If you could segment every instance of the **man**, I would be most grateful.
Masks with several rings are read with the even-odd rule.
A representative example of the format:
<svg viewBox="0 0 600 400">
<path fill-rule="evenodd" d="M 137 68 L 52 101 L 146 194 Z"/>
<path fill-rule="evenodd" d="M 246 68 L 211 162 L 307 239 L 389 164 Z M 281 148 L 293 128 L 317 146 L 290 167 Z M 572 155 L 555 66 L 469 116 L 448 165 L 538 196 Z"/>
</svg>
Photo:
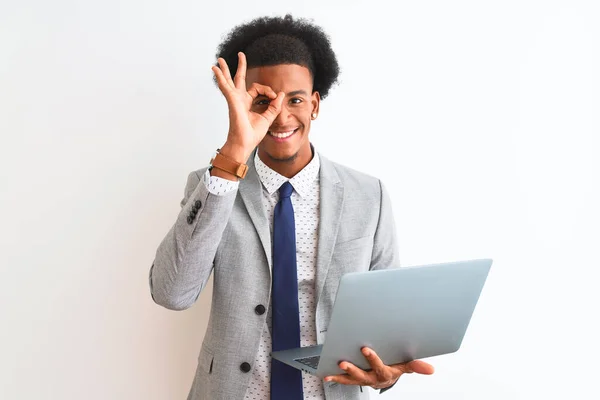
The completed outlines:
<svg viewBox="0 0 600 400">
<path fill-rule="evenodd" d="M 431 374 L 434 368 L 421 360 L 386 367 L 373 350 L 365 348 L 363 352 L 373 368 L 368 373 L 347 362 L 339 363 L 346 374 L 321 379 L 301 372 L 270 358 L 271 350 L 323 343 L 340 277 L 347 272 L 399 267 L 394 221 L 389 199 L 379 180 L 329 161 L 314 150 L 309 140 L 310 123 L 318 118 L 320 101 L 326 97 L 339 72 L 338 63 L 327 36 L 317 25 L 287 16 L 283 18 L 260 18 L 234 28 L 218 49 L 218 64 L 212 67 L 216 81 L 229 106 L 229 131 L 225 142 L 209 166 L 189 174 L 179 217 L 159 247 L 150 274 L 151 293 L 155 302 L 170 309 L 181 310 L 193 305 L 213 271 L 214 287 L 210 319 L 199 357 L 197 370 L 188 399 L 286 399 L 368 399 L 362 385 L 382 389 L 391 387 L 403 373 L 412 372 Z"/>
</svg>

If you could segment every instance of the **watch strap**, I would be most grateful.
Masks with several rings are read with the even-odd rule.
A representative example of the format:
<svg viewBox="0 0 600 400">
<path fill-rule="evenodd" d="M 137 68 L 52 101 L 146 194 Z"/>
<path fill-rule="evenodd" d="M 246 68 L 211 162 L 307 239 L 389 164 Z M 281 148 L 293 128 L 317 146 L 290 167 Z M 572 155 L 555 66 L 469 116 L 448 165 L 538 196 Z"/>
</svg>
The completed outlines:
<svg viewBox="0 0 600 400">
<path fill-rule="evenodd" d="M 210 163 L 212 168 L 213 167 L 229 173 L 241 179 L 244 179 L 247 173 L 248 168 L 247 164 L 239 163 L 225 156 L 220 153 L 220 149 L 217 149 L 217 152 L 213 158 L 212 158 Z"/>
</svg>

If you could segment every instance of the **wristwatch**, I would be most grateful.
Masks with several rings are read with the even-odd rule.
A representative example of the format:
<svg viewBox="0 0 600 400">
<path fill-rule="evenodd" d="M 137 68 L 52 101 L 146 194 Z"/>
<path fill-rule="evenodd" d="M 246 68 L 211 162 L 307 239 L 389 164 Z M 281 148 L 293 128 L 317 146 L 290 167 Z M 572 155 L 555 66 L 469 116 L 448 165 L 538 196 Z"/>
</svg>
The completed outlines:
<svg viewBox="0 0 600 400">
<path fill-rule="evenodd" d="M 210 168 L 216 168 L 229 173 L 239 178 L 240 179 L 244 179 L 247 173 L 248 168 L 247 164 L 239 163 L 225 156 L 220 153 L 220 149 L 217 149 L 215 156 L 211 159 L 210 164 Z"/>
</svg>

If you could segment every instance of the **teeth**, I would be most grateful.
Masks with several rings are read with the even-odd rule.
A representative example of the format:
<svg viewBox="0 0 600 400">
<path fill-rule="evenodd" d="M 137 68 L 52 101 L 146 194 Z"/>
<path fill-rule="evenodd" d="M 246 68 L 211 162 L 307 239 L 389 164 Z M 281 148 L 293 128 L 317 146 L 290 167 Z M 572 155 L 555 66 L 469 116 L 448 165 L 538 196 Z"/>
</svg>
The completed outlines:
<svg viewBox="0 0 600 400">
<path fill-rule="evenodd" d="M 277 133 L 269 131 L 269 134 L 273 136 L 281 139 L 286 138 L 290 136 L 294 133 L 295 130 L 290 130 L 292 131 L 284 132 L 277 132 Z"/>
</svg>

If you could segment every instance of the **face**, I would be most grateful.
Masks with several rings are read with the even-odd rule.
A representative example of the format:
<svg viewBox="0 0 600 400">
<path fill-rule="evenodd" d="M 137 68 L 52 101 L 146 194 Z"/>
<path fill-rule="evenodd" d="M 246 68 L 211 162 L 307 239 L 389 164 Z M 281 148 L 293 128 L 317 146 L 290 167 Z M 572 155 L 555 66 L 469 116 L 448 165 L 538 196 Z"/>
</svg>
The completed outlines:
<svg viewBox="0 0 600 400">
<path fill-rule="evenodd" d="M 308 164 L 312 158 L 312 154 L 308 137 L 311 125 L 311 113 L 318 113 L 320 97 L 318 92 L 313 92 L 313 80 L 308 68 L 294 64 L 283 64 L 279 65 L 251 68 L 247 70 L 246 83 L 248 88 L 254 83 L 269 86 L 277 93 L 284 92 L 285 96 L 280 114 L 274 120 L 267 134 L 258 147 L 259 156 L 264 163 L 281 174 L 289 177 L 293 176 Z M 260 96 L 253 101 L 252 110 L 261 114 L 268 106 L 269 102 L 268 97 Z"/>
</svg>

